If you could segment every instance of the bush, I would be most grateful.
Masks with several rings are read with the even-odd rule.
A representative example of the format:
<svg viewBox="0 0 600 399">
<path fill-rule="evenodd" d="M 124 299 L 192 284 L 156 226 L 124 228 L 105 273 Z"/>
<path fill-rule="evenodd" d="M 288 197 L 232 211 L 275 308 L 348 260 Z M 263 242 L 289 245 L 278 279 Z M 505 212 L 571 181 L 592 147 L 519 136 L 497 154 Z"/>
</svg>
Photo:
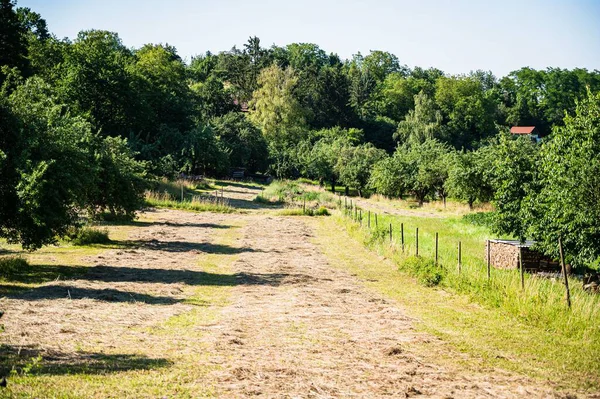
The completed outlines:
<svg viewBox="0 0 600 399">
<path fill-rule="evenodd" d="M 24 258 L 11 256 L 9 257 L 0 257 L 0 276 L 4 277 L 29 269 L 30 267 L 29 263 Z"/>
<path fill-rule="evenodd" d="M 314 212 L 315 216 L 329 216 L 330 214 L 330 213 L 327 208 L 326 208 L 323 206 L 321 206 Z"/>
<path fill-rule="evenodd" d="M 270 205 L 275 205 L 283 203 L 282 201 L 276 199 L 264 197 L 261 193 L 260 195 L 256 196 L 253 201 L 254 202 L 261 204 Z"/>
<path fill-rule="evenodd" d="M 406 270 L 422 284 L 429 287 L 439 285 L 444 277 L 445 271 L 441 265 L 436 266 L 434 260 L 421 257 L 410 256 L 400 265 L 400 269 Z"/>
<path fill-rule="evenodd" d="M 81 246 L 95 244 L 107 244 L 111 242 L 108 235 L 108 231 L 105 229 L 100 229 L 87 227 L 77 229 L 69 235 L 72 244 L 77 246 Z"/>
<path fill-rule="evenodd" d="M 374 228 L 366 239 L 364 243 L 368 246 L 372 246 L 375 244 L 384 240 L 388 237 L 389 232 L 386 228 L 382 227 L 377 227 L 379 228 Z"/>
</svg>

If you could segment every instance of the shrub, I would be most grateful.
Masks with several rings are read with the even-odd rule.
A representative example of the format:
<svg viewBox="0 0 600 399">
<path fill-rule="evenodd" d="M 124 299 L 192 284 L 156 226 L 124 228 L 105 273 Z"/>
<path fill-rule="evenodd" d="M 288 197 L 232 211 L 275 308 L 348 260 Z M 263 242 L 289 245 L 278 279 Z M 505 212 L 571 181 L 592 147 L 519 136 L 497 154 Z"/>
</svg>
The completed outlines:
<svg viewBox="0 0 600 399">
<path fill-rule="evenodd" d="M 21 257 L 10 256 L 8 257 L 0 257 L 0 276 L 5 277 L 22 271 L 30 268 L 29 263 L 25 259 Z"/>
<path fill-rule="evenodd" d="M 365 241 L 365 245 L 372 246 L 378 242 L 385 240 L 389 233 L 387 229 L 383 227 L 377 227 L 379 228 L 374 228 L 368 236 Z"/>
<path fill-rule="evenodd" d="M 108 235 L 108 231 L 105 229 L 100 229 L 88 227 L 84 227 L 75 230 L 74 232 L 70 234 L 71 243 L 77 246 L 81 246 L 95 244 L 107 244 L 111 242 Z"/>
<path fill-rule="evenodd" d="M 422 284 L 429 287 L 439 285 L 444 277 L 445 271 L 441 265 L 436 266 L 434 260 L 420 257 L 411 256 L 401 263 L 400 268 L 408 271 L 412 275 Z"/>
<path fill-rule="evenodd" d="M 330 214 L 328 210 L 328 209 L 323 206 L 321 206 L 314 212 L 315 216 L 329 216 Z"/>
</svg>

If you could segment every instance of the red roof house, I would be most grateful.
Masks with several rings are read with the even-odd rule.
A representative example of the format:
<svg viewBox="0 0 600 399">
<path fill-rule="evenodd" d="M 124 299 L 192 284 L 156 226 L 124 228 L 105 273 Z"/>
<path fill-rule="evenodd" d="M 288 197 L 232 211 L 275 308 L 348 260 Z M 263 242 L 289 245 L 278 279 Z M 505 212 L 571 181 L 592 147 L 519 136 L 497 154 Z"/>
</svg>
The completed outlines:
<svg viewBox="0 0 600 399">
<path fill-rule="evenodd" d="M 512 126 L 510 130 L 511 134 L 525 135 L 530 134 L 534 134 L 535 132 L 535 126 Z"/>
</svg>

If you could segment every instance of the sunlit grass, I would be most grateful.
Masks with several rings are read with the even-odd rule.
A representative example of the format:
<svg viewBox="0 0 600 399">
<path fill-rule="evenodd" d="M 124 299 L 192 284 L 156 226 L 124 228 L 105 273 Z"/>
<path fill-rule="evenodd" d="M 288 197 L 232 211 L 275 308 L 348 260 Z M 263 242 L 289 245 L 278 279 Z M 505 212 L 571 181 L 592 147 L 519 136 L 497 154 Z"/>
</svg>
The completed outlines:
<svg viewBox="0 0 600 399">
<path fill-rule="evenodd" d="M 231 207 L 228 200 L 217 197 L 212 197 L 208 196 L 204 197 L 199 195 L 194 196 L 189 200 L 180 201 L 167 192 L 146 191 L 145 196 L 146 204 L 153 207 L 174 209 L 198 212 L 210 212 L 231 213 L 236 211 L 235 208 Z"/>
</svg>

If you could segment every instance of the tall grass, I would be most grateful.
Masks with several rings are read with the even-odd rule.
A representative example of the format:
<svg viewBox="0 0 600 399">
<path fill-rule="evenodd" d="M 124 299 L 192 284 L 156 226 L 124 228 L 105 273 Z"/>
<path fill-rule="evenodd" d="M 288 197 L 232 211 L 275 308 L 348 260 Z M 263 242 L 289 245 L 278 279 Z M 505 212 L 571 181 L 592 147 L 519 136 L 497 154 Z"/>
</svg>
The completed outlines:
<svg viewBox="0 0 600 399">
<path fill-rule="evenodd" d="M 459 218 L 431 218 L 378 215 L 378 230 L 372 217 L 372 229 L 367 228 L 364 210 L 362 226 L 347 216 L 340 220 L 349 230 L 367 245 L 393 259 L 400 269 L 419 278 L 420 269 L 428 269 L 435 255 L 435 232 L 439 234 L 438 269 L 440 276 L 435 278 L 435 284 L 451 291 L 469 296 L 472 301 L 497 309 L 514 318 L 545 330 L 566 336 L 590 345 L 590 350 L 600 354 L 600 296 L 583 291 L 581 281 L 570 278 L 572 308 L 568 309 L 565 302 L 565 289 L 560 278 L 552 279 L 525 274 L 525 289 L 521 288 L 520 273 L 515 270 L 500 270 L 492 268 L 489 281 L 487 275 L 487 265 L 485 259 L 485 240 L 493 237 L 485 226 L 477 226 Z M 415 260 L 416 231 L 419 227 L 419 256 L 425 267 Z M 460 239 L 462 248 L 461 272 L 458 271 L 458 253 L 457 244 Z M 404 229 L 404 252 L 401 246 L 401 224 Z M 388 233 L 391 224 L 393 233 L 391 242 L 388 235 L 380 232 Z"/>
<path fill-rule="evenodd" d="M 145 198 L 147 205 L 155 207 L 185 210 L 189 211 L 202 212 L 208 211 L 211 212 L 230 213 L 235 212 L 235 209 L 229 205 L 229 201 L 226 199 L 222 199 L 214 197 L 196 195 L 192 196 L 190 200 L 179 201 L 176 197 L 172 195 L 167 191 L 162 192 L 152 191 L 146 191 Z"/>
<path fill-rule="evenodd" d="M 275 180 L 254 200 L 258 202 L 269 203 L 280 203 L 295 204 L 299 206 L 310 208 L 316 210 L 322 207 L 333 209 L 337 206 L 337 201 L 333 194 L 329 192 L 323 191 L 311 184 L 302 183 L 298 181 L 284 180 Z"/>
</svg>

